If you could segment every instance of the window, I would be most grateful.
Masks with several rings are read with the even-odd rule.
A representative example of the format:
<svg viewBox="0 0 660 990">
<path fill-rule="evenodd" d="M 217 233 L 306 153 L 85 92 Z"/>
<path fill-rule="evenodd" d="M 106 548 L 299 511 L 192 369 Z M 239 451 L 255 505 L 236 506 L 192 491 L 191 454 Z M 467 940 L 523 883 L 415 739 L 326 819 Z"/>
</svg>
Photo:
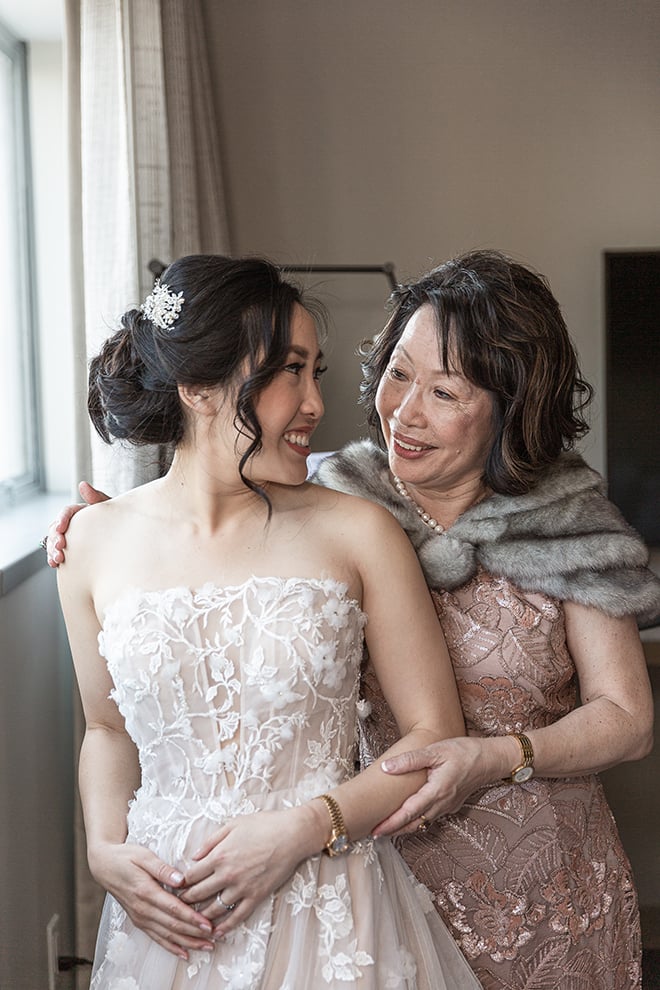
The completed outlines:
<svg viewBox="0 0 660 990">
<path fill-rule="evenodd" d="M 2 277 L 0 336 L 0 509 L 17 500 L 29 489 L 38 487 L 40 481 L 39 462 L 38 421 L 36 402 L 36 357 L 33 294 L 31 193 L 31 178 L 28 142 L 26 63 L 25 45 L 17 40 L 0 24 L 0 270 Z"/>
</svg>

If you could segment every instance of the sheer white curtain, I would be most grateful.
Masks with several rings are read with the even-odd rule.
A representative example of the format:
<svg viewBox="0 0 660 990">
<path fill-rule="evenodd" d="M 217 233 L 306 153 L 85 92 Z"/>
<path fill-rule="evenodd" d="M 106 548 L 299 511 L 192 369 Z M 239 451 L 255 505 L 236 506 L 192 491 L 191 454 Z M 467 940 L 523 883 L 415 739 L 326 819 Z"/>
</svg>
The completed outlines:
<svg viewBox="0 0 660 990">
<path fill-rule="evenodd" d="M 153 280 L 147 264 L 153 257 L 168 261 L 185 253 L 228 251 L 217 124 L 214 117 L 200 1 L 192 0 L 68 0 L 69 18 L 72 152 L 80 157 L 73 195 L 79 249 L 76 253 L 80 313 L 77 351 L 83 372 L 89 355 L 95 353 L 122 311 L 144 299 Z M 153 450 L 134 451 L 119 447 L 108 448 L 89 433 L 86 417 L 81 409 L 78 473 L 113 493 L 154 477 L 159 459 Z"/>
<path fill-rule="evenodd" d="M 229 251 L 217 124 L 214 113 L 200 0 L 66 0 L 66 41 L 71 179 L 71 221 L 77 411 L 77 478 L 86 478 L 112 495 L 155 477 L 159 470 L 159 450 L 104 445 L 90 429 L 85 403 L 87 363 L 127 307 L 141 303 L 153 282 L 147 263 L 155 257 L 166 262 L 187 253 Z M 82 829 L 77 836 L 78 954 L 91 957 L 100 896 L 86 871 Z"/>
</svg>

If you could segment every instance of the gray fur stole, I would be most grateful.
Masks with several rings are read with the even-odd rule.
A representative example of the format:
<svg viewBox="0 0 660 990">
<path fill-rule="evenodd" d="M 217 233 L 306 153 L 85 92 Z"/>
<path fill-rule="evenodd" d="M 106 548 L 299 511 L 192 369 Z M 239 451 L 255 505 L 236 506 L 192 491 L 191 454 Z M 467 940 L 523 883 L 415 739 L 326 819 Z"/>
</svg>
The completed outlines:
<svg viewBox="0 0 660 990">
<path fill-rule="evenodd" d="M 494 575 L 507 578 L 523 591 L 544 593 L 552 597 L 594 607 L 614 616 L 635 615 L 641 628 L 660 622 L 660 580 L 648 568 L 648 552 L 640 536 L 629 526 L 617 508 L 607 499 L 605 481 L 576 454 L 564 454 L 548 469 L 530 493 L 517 496 L 496 494 L 465 511 L 447 531 L 439 536 L 425 526 L 410 503 L 399 495 L 391 484 L 386 453 L 370 441 L 356 441 L 322 461 L 312 480 L 329 488 L 370 499 L 387 508 L 401 524 L 414 545 L 430 588 L 442 590 L 456 589 L 473 577 L 479 567 Z"/>
</svg>

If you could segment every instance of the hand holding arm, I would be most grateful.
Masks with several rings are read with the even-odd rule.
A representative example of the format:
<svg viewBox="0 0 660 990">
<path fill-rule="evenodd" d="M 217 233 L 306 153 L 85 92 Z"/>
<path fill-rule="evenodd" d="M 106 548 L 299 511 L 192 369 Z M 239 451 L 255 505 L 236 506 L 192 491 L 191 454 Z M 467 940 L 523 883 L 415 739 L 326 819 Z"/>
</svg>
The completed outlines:
<svg viewBox="0 0 660 990">
<path fill-rule="evenodd" d="M 380 823 L 374 830 L 376 836 L 411 833 L 416 830 L 422 817 L 430 821 L 440 816 L 457 812 L 469 796 L 477 790 L 505 776 L 502 766 L 513 767 L 519 751 L 518 743 L 509 736 L 491 738 L 463 737 L 439 741 L 422 749 L 401 754 L 383 760 L 380 765 L 385 773 L 398 775 L 423 770 L 427 771 L 426 783 L 391 815 Z"/>
</svg>

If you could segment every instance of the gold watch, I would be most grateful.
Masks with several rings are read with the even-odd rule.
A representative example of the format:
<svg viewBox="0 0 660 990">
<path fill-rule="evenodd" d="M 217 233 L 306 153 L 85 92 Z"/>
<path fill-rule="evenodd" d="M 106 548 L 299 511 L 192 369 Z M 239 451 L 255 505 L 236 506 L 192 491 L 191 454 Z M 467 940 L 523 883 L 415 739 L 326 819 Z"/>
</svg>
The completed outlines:
<svg viewBox="0 0 660 990">
<path fill-rule="evenodd" d="M 329 813 L 331 821 L 332 832 L 329 840 L 325 847 L 327 854 L 332 857 L 345 853 L 348 849 L 350 841 L 341 810 L 336 800 L 328 794 L 323 794 L 319 798 L 324 801 Z"/>
<path fill-rule="evenodd" d="M 523 734 L 513 734 L 513 738 L 517 740 L 521 748 L 522 758 L 522 762 L 512 769 L 510 777 L 512 782 L 517 783 L 522 783 L 529 780 L 533 776 L 534 770 L 534 752 L 531 742 L 527 736 Z"/>
</svg>

